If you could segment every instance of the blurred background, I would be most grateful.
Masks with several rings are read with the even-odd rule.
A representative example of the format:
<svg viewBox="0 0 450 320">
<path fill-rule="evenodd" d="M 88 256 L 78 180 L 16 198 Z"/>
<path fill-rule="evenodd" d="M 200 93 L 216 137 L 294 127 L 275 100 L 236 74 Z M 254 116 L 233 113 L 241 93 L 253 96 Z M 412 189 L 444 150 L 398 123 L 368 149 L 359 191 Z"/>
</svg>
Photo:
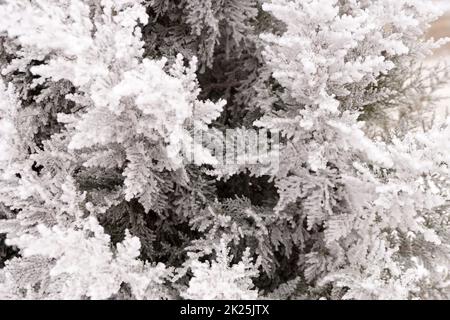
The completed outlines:
<svg viewBox="0 0 450 320">
<path fill-rule="evenodd" d="M 429 32 L 429 36 L 435 38 L 450 37 L 450 0 L 433 0 L 434 5 L 438 6 L 444 11 L 444 15 L 432 26 Z M 434 58 L 436 59 L 441 58 L 445 58 L 450 56 L 450 44 L 447 45 L 440 49 L 436 51 Z"/>
<path fill-rule="evenodd" d="M 431 5 L 439 6 L 443 10 L 444 14 L 441 18 L 434 23 L 428 32 L 428 36 L 436 39 L 446 37 L 450 37 L 450 0 L 433 0 Z M 436 114 L 438 122 L 442 122 L 449 117 L 450 109 L 450 77 L 446 86 L 436 92 L 436 93 L 442 100 L 438 101 Z M 450 68 L 450 42 L 448 44 L 437 50 L 430 59 L 429 64 L 448 63 Z"/>
</svg>

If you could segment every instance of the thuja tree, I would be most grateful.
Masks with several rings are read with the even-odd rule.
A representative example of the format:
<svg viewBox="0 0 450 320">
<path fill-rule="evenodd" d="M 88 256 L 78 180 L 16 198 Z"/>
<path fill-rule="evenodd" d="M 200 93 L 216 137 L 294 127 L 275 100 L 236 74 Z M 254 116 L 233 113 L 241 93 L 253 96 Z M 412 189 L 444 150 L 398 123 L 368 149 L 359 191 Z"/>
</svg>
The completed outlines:
<svg viewBox="0 0 450 320">
<path fill-rule="evenodd" d="M 0 3 L 0 234 L 0 297 L 8 299 L 317 299 L 450 298 L 448 269 L 450 260 L 448 215 L 449 197 L 450 129 L 448 120 L 427 122 L 432 111 L 432 93 L 446 76 L 445 69 L 425 70 L 419 64 L 441 43 L 425 39 L 425 31 L 439 14 L 420 0 L 146 0 L 5 0 Z M 252 127 L 280 133 L 279 160 L 228 165 L 217 160 L 221 156 L 205 145 L 195 143 L 197 129 L 222 143 L 223 132 L 230 128 L 239 134 Z"/>
</svg>

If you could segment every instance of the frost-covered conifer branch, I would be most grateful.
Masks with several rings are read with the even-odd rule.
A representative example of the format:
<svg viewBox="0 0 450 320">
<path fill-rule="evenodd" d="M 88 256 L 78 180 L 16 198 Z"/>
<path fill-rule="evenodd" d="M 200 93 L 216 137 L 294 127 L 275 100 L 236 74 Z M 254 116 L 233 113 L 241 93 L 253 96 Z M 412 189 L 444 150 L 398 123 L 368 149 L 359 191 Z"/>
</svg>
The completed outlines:
<svg viewBox="0 0 450 320">
<path fill-rule="evenodd" d="M 435 93 L 448 79 L 447 67 L 430 68 L 424 59 L 446 40 L 426 39 L 426 31 L 439 15 L 438 10 L 420 0 L 142 0 L 2 0 L 0 10 L 0 299 L 434 299 L 449 298 L 450 121 L 433 119 Z"/>
</svg>

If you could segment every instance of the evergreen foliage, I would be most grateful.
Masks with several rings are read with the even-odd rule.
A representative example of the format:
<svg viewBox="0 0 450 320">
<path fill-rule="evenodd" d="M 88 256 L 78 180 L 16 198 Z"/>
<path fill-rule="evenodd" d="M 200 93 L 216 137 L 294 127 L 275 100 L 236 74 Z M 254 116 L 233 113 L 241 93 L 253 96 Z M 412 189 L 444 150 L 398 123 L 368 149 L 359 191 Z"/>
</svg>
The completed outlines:
<svg viewBox="0 0 450 320">
<path fill-rule="evenodd" d="M 419 0 L 0 0 L 0 299 L 450 299 L 450 240 L 449 217 L 450 195 L 450 118 L 439 121 L 433 117 L 433 94 L 448 78 L 447 67 L 425 67 L 421 63 L 446 40 L 425 39 L 425 32 L 440 12 Z M 279 162 L 230 165 L 219 162 L 220 153 L 197 141 L 199 129 L 209 141 L 230 142 L 222 134 L 231 128 L 241 137 L 247 129 L 265 129 L 280 133 Z"/>
</svg>

